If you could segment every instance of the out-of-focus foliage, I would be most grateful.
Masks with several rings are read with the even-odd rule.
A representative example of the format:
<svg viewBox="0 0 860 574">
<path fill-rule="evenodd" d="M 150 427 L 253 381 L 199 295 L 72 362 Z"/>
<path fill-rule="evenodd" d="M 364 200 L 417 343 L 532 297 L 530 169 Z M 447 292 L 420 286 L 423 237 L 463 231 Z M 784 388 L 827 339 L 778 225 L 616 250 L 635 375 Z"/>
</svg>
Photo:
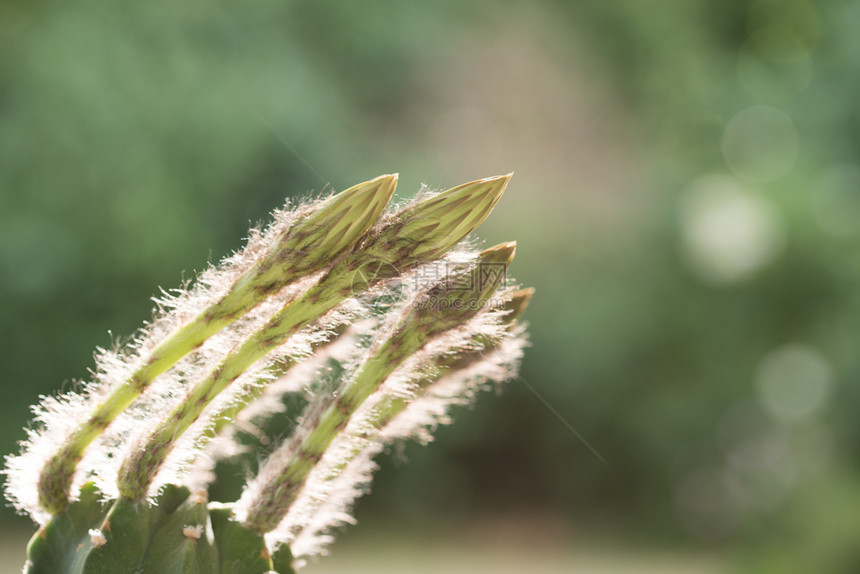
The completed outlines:
<svg viewBox="0 0 860 574">
<path fill-rule="evenodd" d="M 464 415 L 429 449 L 406 447 L 411 464 L 400 468 L 389 460 L 359 518 L 392 517 L 400 522 L 501 515 L 561 517 L 562 532 L 611 533 L 733 550 L 741 569 L 757 572 L 856 571 L 860 557 L 853 542 L 860 511 L 858 344 L 860 340 L 860 107 L 859 4 L 845 0 L 606 2 L 392 2 L 121 3 L 93 0 L 76 4 L 7 2 L 0 6 L 0 365 L 4 395 L 0 451 L 12 451 L 36 394 L 51 392 L 70 376 L 84 377 L 92 342 L 110 344 L 107 327 L 129 335 L 156 285 L 175 286 L 179 269 L 192 270 L 230 250 L 246 225 L 280 203 L 285 195 L 401 169 L 401 190 L 417 189 L 420 180 L 437 187 L 487 173 L 517 171 L 509 192 L 487 224 L 487 241 L 519 237 L 521 254 L 513 273 L 538 290 L 529 314 L 534 343 L 519 380 Z M 604 466 L 535 393 L 573 426 L 610 464 Z"/>
</svg>

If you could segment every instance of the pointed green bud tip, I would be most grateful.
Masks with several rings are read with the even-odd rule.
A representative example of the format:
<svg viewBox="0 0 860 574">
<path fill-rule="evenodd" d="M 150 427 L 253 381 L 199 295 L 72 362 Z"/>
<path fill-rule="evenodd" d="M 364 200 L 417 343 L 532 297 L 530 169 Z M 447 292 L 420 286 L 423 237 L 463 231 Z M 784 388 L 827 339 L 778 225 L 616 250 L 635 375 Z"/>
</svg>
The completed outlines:
<svg viewBox="0 0 860 574">
<path fill-rule="evenodd" d="M 499 244 L 484 250 L 478 254 L 479 264 L 503 264 L 506 266 L 510 265 L 515 255 L 517 243 L 514 241 Z"/>
<path fill-rule="evenodd" d="M 422 202 L 403 213 L 404 226 L 400 231 L 401 236 L 415 240 L 417 246 L 411 256 L 418 259 L 429 260 L 440 257 L 480 225 L 489 215 L 503 194 L 512 174 L 507 174 L 478 180 L 463 184 L 441 193 Z"/>
<path fill-rule="evenodd" d="M 509 311 L 503 320 L 507 323 L 515 323 L 520 319 L 528 306 L 534 294 L 535 289 L 530 287 L 512 292 L 510 298 L 505 304 L 505 309 Z"/>
<path fill-rule="evenodd" d="M 459 203 L 463 206 L 471 206 L 471 212 L 468 216 L 456 230 L 464 236 L 479 226 L 489 215 L 502 196 L 513 173 L 508 174 L 481 179 L 460 185 L 440 194 L 436 199 L 444 199 L 452 207 Z M 464 232 L 466 226 L 470 228 Z"/>
<path fill-rule="evenodd" d="M 386 174 L 356 185 L 328 199 L 312 214 L 298 224 L 301 237 L 299 245 L 294 247 L 303 251 L 313 251 L 330 257 L 339 254 L 353 246 L 357 240 L 375 224 L 387 206 L 397 186 L 398 174 Z"/>
<path fill-rule="evenodd" d="M 516 254 L 516 241 L 502 243 L 479 252 L 477 263 L 474 270 L 475 278 L 474 285 L 476 290 L 473 295 L 481 299 L 489 297 L 494 292 L 503 284 L 507 273 L 507 269 Z"/>
<path fill-rule="evenodd" d="M 354 207 L 366 207 L 370 211 L 381 215 L 391 198 L 398 182 L 399 174 L 395 173 L 378 176 L 368 181 L 355 185 L 331 199 L 341 199 L 340 203 L 347 204 Z"/>
</svg>

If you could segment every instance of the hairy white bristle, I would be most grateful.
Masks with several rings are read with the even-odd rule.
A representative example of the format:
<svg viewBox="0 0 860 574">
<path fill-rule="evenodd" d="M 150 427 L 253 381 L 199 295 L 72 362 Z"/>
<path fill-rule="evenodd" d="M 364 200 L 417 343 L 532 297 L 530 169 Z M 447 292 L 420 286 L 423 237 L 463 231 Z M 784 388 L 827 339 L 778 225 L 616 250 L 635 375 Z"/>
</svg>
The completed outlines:
<svg viewBox="0 0 860 574">
<path fill-rule="evenodd" d="M 509 378 L 516 369 L 526 342 L 522 328 L 510 329 L 503 324 L 505 312 L 499 308 L 489 307 L 464 324 L 434 339 L 397 369 L 371 397 L 354 413 L 346 427 L 335 439 L 311 472 L 278 528 L 266 535 L 269 545 L 288 544 L 294 556 L 303 560 L 322 554 L 333 538 L 332 528 L 352 522 L 351 507 L 355 499 L 367 491 L 376 466 L 372 459 L 389 443 L 397 439 L 414 438 L 426 443 L 434 426 L 448 422 L 448 412 L 451 406 L 469 402 L 478 390 L 491 381 L 501 382 Z M 247 486 L 237 505 L 237 515 L 243 521 L 252 502 L 279 473 L 295 452 L 302 439 L 315 425 L 319 414 L 332 403 L 333 397 L 317 397 L 316 401 L 308 406 L 303 416 L 304 421 L 289 440 L 276 449 Z M 434 374 L 428 367 L 441 357 L 450 354 L 483 349 L 475 340 L 482 337 L 498 343 L 472 364 L 440 378 L 427 388 L 419 388 L 417 381 Z M 404 398 L 410 401 L 404 411 L 380 428 L 375 425 L 379 404 L 391 398 Z M 388 335 L 390 329 L 378 335 L 376 347 L 379 339 Z M 503 299 L 509 294 L 502 292 L 498 298 Z"/>
<path fill-rule="evenodd" d="M 202 399 L 203 413 L 176 439 L 149 488 L 150 501 L 167 483 L 191 487 L 194 504 L 204 504 L 215 461 L 241 452 L 238 434 L 258 431 L 269 418 L 282 414 L 286 394 L 303 393 L 309 400 L 291 437 L 281 442 L 261 465 L 234 507 L 238 519 L 244 522 L 253 503 L 279 475 L 326 410 L 367 361 L 401 325 L 402 320 L 430 289 L 476 264 L 478 252 L 474 242 L 466 240 L 441 259 L 410 270 L 348 298 L 254 363 L 208 403 Z M 351 416 L 310 471 L 278 527 L 265 535 L 269 548 L 288 543 L 298 564 L 323 553 L 333 539 L 332 528 L 355 521 L 350 513 L 355 500 L 369 489 L 377 454 L 392 441 L 407 438 L 428 442 L 435 427 L 448 422 L 450 407 L 470 402 L 488 383 L 505 381 L 515 372 L 526 342 L 523 328 L 510 328 L 501 306 L 490 305 L 463 324 L 434 337 L 395 369 Z M 17 510 L 44 524 L 50 517 L 39 505 L 36 479 L 45 463 L 100 404 L 145 365 L 164 338 L 190 322 L 227 294 L 236 281 L 263 259 L 297 220 L 317 208 L 317 202 L 277 212 L 273 223 L 265 229 L 253 228 L 244 249 L 199 274 L 194 285 L 161 294 L 152 318 L 128 343 L 97 351 L 89 383 L 78 383 L 73 391 L 41 399 L 20 454 L 7 457 L 7 496 Z M 215 371 L 285 306 L 305 294 L 324 274 L 320 271 L 266 296 L 264 301 L 215 334 L 151 382 L 144 392 L 101 433 L 84 453 L 74 477 L 72 500 L 77 498 L 84 483 L 93 482 L 103 498 L 118 498 L 117 476 L 122 463 L 145 446 L 151 433 L 188 399 L 193 386 Z M 435 194 L 423 190 L 420 196 L 383 215 L 367 237 L 399 221 L 402 211 Z M 181 535 L 190 540 L 213 536 L 211 525 L 191 524 L 183 527 Z M 213 438 L 218 414 L 242 407 L 231 426 Z M 470 362 L 448 371 L 438 367 L 447 358 L 467 355 Z M 96 548 L 108 542 L 101 530 L 91 529 L 88 536 Z M 503 289 L 492 301 L 496 304 L 511 296 Z M 400 411 L 395 417 L 383 416 L 394 403 Z"/>
<path fill-rule="evenodd" d="M 74 391 L 43 398 L 34 409 L 34 418 L 19 454 L 6 456 L 6 496 L 19 513 L 26 514 L 42 525 L 51 516 L 39 506 L 36 477 L 46 462 L 89 416 L 93 409 L 117 388 L 125 383 L 166 336 L 194 318 L 225 295 L 240 276 L 254 266 L 276 243 L 296 221 L 314 210 L 320 202 L 307 202 L 293 209 L 285 208 L 274 213 L 274 221 L 264 230 L 253 227 L 244 247 L 215 266 L 211 265 L 198 275 L 194 286 L 186 285 L 155 299 L 156 307 L 151 318 L 130 341 L 113 349 L 97 349 L 90 382 L 76 384 Z M 116 490 L 114 480 L 117 461 L 122 459 L 122 453 L 142 433 L 149 429 L 181 398 L 189 379 L 244 337 L 256 317 L 264 315 L 266 311 L 227 328 L 158 379 L 129 411 L 125 413 L 87 450 L 75 476 L 72 499 L 76 499 L 81 485 L 93 479 L 105 495 L 114 497 Z"/>
</svg>

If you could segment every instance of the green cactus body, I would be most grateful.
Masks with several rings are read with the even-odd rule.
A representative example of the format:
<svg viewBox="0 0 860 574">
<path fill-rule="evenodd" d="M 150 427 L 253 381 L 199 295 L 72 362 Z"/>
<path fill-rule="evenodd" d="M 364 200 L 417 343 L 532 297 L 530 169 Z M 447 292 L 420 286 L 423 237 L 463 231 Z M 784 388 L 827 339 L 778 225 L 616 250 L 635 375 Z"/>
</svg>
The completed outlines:
<svg viewBox="0 0 860 574">
<path fill-rule="evenodd" d="M 517 323 L 532 293 L 503 288 L 504 273 L 486 274 L 488 265 L 507 270 L 516 246 L 510 242 L 477 252 L 463 240 L 487 217 L 507 186 L 510 175 L 473 181 L 384 213 L 398 177 L 383 176 L 356 186 L 325 201 L 287 213 L 230 260 L 161 315 L 127 349 L 99 354 L 93 382 L 79 393 L 43 399 L 21 454 L 7 458 L 7 496 L 16 508 L 41 524 L 28 547 L 24 574 L 289 574 L 320 552 L 370 477 L 373 456 L 388 442 L 434 427 L 447 409 L 488 380 L 502 381 L 514 372 L 526 340 Z M 265 387 L 275 379 L 299 376 L 311 382 L 284 392 L 304 392 L 278 404 L 300 408 L 293 434 L 273 449 L 235 502 L 209 502 L 208 489 L 215 477 L 206 463 L 228 455 L 212 449 L 222 439 L 237 453 L 244 447 L 235 436 L 243 409 L 268 399 Z M 451 266 L 428 286 L 402 287 L 420 268 L 443 260 Z M 375 307 L 383 286 L 397 281 L 406 298 Z M 316 384 L 326 361 L 335 361 L 331 392 Z M 349 348 L 344 357 L 326 349 Z M 448 381 L 444 394 L 436 388 Z"/>
<path fill-rule="evenodd" d="M 96 487 L 90 484 L 83 488 L 79 499 L 54 517 L 35 534 L 28 547 L 28 560 L 23 574 L 135 574 L 139 573 L 172 574 L 293 574 L 288 548 L 280 552 L 277 571 L 263 537 L 239 525 L 229 508 L 214 504 L 208 505 L 202 496 L 189 493 L 187 489 L 176 487 L 167 488 L 154 504 L 119 502 L 110 507 L 101 502 Z"/>
</svg>

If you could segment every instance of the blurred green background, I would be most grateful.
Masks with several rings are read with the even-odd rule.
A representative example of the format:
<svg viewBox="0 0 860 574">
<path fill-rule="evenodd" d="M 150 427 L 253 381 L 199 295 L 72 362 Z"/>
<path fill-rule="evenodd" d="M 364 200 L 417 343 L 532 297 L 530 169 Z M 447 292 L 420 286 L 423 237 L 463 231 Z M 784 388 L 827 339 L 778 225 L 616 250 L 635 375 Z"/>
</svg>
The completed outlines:
<svg viewBox="0 0 860 574">
<path fill-rule="evenodd" d="M 860 4 L 853 2 L 690 0 L 399 2 L 363 1 L 149 2 L 8 0 L 0 4 L 0 402 L 0 454 L 14 451 L 37 398 L 87 376 L 93 348 L 132 333 L 150 313 L 152 295 L 238 248 L 248 226 L 291 197 L 399 171 L 401 198 L 414 193 L 422 182 L 437 188 L 514 170 L 509 191 L 479 233 L 490 242 L 519 240 L 513 274 L 538 291 L 528 313 L 533 342 L 519 380 L 462 411 L 431 447 L 408 445 L 385 455 L 373 492 L 358 505 L 359 522 L 312 572 L 428 571 L 471 572 L 859 572 L 860 410 L 860 108 Z M 32 524 L 4 508 L 0 517 L 0 564 L 4 572 L 18 569 Z"/>
</svg>

